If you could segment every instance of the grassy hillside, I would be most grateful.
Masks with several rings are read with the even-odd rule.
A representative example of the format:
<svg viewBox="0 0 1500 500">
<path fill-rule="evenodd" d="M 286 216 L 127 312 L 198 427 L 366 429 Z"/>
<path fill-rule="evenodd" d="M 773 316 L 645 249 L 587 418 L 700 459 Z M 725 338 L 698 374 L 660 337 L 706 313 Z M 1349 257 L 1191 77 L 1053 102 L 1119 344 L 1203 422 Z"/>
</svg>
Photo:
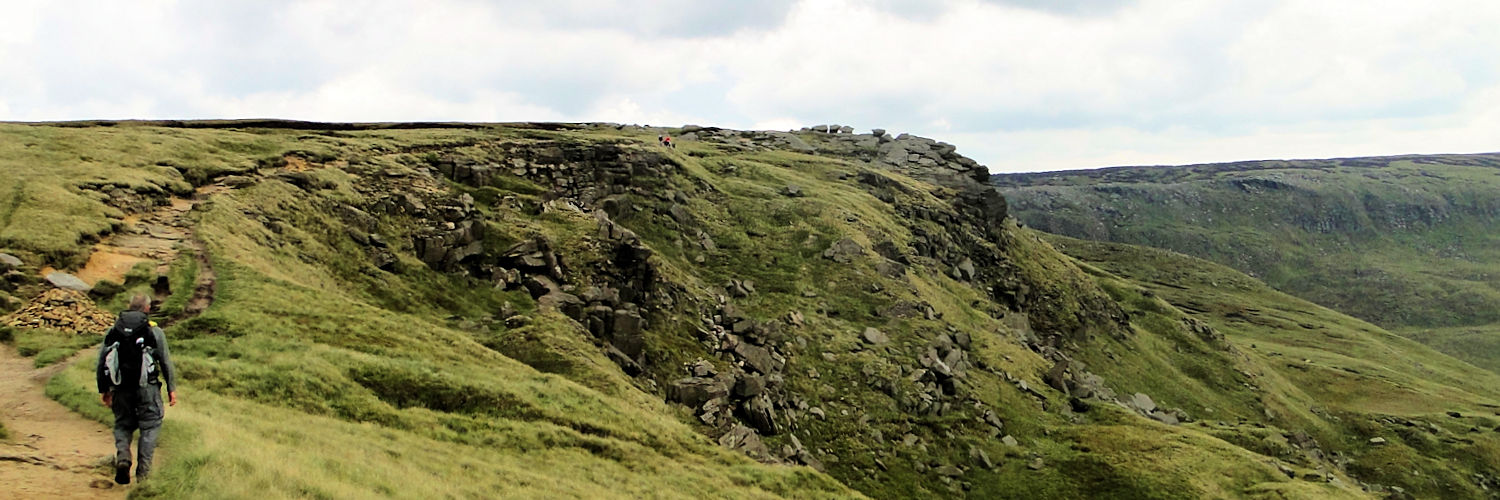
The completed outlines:
<svg viewBox="0 0 1500 500">
<path fill-rule="evenodd" d="M 207 264 L 174 266 L 174 284 L 211 269 L 217 279 L 212 307 L 167 329 L 183 380 L 183 404 L 169 411 L 163 464 L 139 497 L 618 497 L 1361 498 L 1401 491 L 1427 497 L 1482 498 L 1498 476 L 1500 379 L 1354 319 L 1273 292 L 1251 278 L 1199 261 L 1136 249 L 1077 251 L 1081 243 L 1048 240 L 1005 219 L 1006 202 L 982 186 L 986 171 L 943 144 L 914 138 L 672 129 L 677 149 L 654 145 L 657 129 L 603 125 L 382 126 L 232 123 L 127 123 L 110 126 L 0 125 L 6 150 L 0 169 L 31 172 L 0 219 L 1 248 L 34 266 L 77 267 L 92 241 L 126 225 L 126 215 L 211 183 L 220 187 L 191 213 L 192 229 Z M 49 395 L 101 421 L 86 358 L 51 380 Z M 14 222 L 53 209 L 50 227 Z M 1160 268 L 1180 270 L 1172 277 L 1140 274 Z M 1287 331 L 1304 322 L 1316 335 Z"/>
<path fill-rule="evenodd" d="M 1323 446 L 1321 453 L 1340 456 L 1345 469 L 1363 481 L 1396 483 L 1402 477 L 1426 473 L 1432 480 L 1429 485 L 1412 484 L 1419 497 L 1481 496 L 1494 493 L 1450 487 L 1475 473 L 1492 475 L 1500 455 L 1500 409 L 1493 398 L 1498 377 L 1365 322 L 1276 291 L 1258 281 L 1220 265 L 1163 250 L 1045 235 L 1059 250 L 1094 267 L 1102 280 L 1126 280 L 1131 303 L 1165 303 L 1210 326 L 1241 354 L 1240 370 L 1271 397 L 1262 400 L 1266 414 L 1289 428 L 1301 429 Z M 1288 444 L 1276 438 L 1260 439 L 1243 435 L 1228 439 L 1255 448 L 1288 452 Z M 1371 438 L 1385 438 L 1388 444 L 1372 445 Z M 1440 466 L 1419 472 L 1404 467 Z"/>
<path fill-rule="evenodd" d="M 1145 245 L 1177 251 L 1225 264 L 1262 279 L 1278 289 L 1380 325 L 1492 371 L 1500 370 L 1500 201 L 1500 155 L 1449 155 L 1327 160 L 1272 161 L 1174 167 L 1117 168 L 1088 171 L 995 176 L 1019 220 L 1044 231 L 1083 238 Z"/>
</svg>

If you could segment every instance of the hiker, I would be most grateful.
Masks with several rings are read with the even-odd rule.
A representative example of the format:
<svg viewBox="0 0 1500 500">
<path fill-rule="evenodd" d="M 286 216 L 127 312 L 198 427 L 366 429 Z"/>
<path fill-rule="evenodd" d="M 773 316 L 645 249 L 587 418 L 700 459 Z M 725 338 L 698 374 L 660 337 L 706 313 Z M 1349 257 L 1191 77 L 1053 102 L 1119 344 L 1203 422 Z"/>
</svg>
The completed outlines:
<svg viewBox="0 0 1500 500">
<path fill-rule="evenodd" d="M 675 148 L 672 142 L 672 138 L 668 135 L 664 135 L 661 137 L 662 145 L 669 148 Z"/>
<path fill-rule="evenodd" d="M 127 485 L 130 481 L 131 456 L 130 451 L 133 434 L 139 429 L 138 452 L 135 463 L 135 477 L 138 482 L 148 477 L 164 413 L 159 376 L 164 376 L 170 405 L 175 406 L 177 402 L 175 370 L 171 362 L 163 331 L 147 317 L 152 303 L 146 295 L 136 295 L 105 336 L 100 351 L 96 371 L 97 383 L 103 405 L 111 408 L 115 417 L 113 432 L 117 451 L 114 462 L 115 482 Z"/>
</svg>

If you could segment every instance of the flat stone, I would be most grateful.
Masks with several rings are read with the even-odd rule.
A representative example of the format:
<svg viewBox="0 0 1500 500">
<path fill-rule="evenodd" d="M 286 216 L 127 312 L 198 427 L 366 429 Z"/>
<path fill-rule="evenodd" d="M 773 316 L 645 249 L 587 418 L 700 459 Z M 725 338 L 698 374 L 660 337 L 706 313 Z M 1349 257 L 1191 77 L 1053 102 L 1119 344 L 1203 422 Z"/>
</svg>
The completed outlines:
<svg viewBox="0 0 1500 500">
<path fill-rule="evenodd" d="M 865 329 L 862 335 L 864 341 L 871 344 L 878 345 L 889 343 L 890 339 L 887 335 L 877 329 L 871 327 Z"/>
<path fill-rule="evenodd" d="M 77 277 L 67 273 L 61 272 L 53 272 L 48 274 L 45 278 L 54 287 L 84 292 L 90 291 L 92 287 Z"/>
<path fill-rule="evenodd" d="M 1374 437 L 1369 440 L 1370 444 L 1378 446 L 1384 445 L 1388 442 L 1384 438 L 1380 437 Z"/>
<path fill-rule="evenodd" d="M 4 253 L 0 253 L 0 271 L 20 268 L 24 266 L 24 262 L 18 258 L 12 255 Z"/>
</svg>

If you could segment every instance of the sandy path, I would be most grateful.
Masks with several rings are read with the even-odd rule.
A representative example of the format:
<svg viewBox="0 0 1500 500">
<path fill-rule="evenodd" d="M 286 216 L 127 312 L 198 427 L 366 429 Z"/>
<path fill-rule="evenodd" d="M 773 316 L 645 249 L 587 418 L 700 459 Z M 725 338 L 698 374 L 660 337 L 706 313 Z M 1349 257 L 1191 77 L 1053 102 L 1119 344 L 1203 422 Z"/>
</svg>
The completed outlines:
<svg viewBox="0 0 1500 500">
<path fill-rule="evenodd" d="M 0 418 L 10 435 L 8 440 L 0 441 L 0 497 L 17 498 L 119 499 L 125 497 L 128 488 L 114 484 L 108 472 L 96 467 L 113 457 L 113 437 L 104 425 L 84 418 L 44 395 L 45 382 L 67 364 L 63 363 L 41 369 L 33 369 L 33 359 L 20 357 L 12 346 L 0 344 Z"/>
</svg>

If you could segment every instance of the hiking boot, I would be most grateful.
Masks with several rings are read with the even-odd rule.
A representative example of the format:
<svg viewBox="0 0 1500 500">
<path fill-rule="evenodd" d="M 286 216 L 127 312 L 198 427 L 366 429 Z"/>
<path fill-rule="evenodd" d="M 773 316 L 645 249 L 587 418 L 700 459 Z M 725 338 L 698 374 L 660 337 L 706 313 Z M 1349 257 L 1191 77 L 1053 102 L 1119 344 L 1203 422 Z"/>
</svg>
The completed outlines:
<svg viewBox="0 0 1500 500">
<path fill-rule="evenodd" d="M 128 461 L 121 461 L 116 463 L 115 468 L 115 474 L 114 481 L 118 484 L 124 485 L 130 483 L 130 469 L 131 463 Z"/>
</svg>

